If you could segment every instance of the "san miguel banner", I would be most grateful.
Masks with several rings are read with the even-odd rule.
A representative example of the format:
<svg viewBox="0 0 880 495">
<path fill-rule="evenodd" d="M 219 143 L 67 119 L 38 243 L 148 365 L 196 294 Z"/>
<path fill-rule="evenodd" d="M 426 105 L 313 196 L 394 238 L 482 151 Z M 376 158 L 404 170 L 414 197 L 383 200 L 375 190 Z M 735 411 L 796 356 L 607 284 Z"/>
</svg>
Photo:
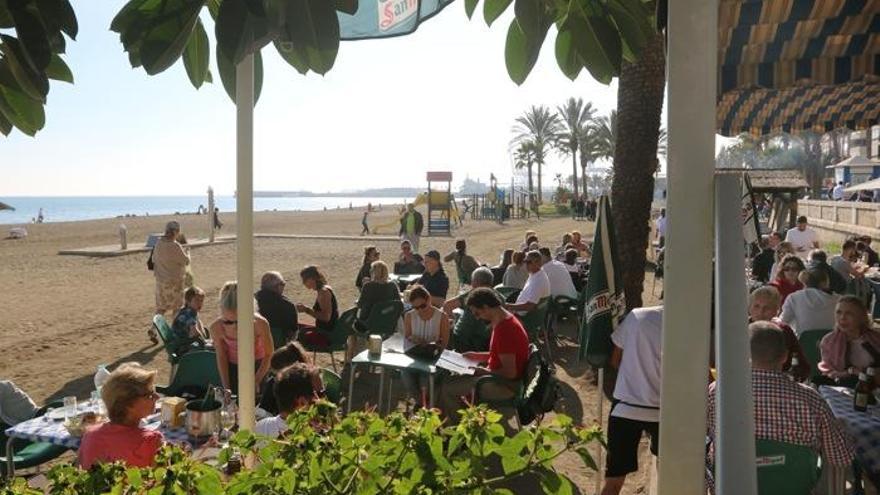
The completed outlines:
<svg viewBox="0 0 880 495">
<path fill-rule="evenodd" d="M 742 189 L 742 196 L 741 200 L 742 206 L 743 235 L 746 243 L 751 244 L 757 243 L 760 237 L 760 229 L 758 215 L 754 204 L 752 188 L 748 173 L 743 174 Z"/>
<path fill-rule="evenodd" d="M 617 271 L 616 239 L 611 221 L 610 199 L 604 195 L 600 197 L 593 246 L 591 264 L 586 287 L 587 294 L 585 312 L 580 331 L 580 341 L 579 358 L 598 368 L 606 368 L 613 349 L 611 335 L 624 315 L 626 307 L 620 275 Z"/>
</svg>

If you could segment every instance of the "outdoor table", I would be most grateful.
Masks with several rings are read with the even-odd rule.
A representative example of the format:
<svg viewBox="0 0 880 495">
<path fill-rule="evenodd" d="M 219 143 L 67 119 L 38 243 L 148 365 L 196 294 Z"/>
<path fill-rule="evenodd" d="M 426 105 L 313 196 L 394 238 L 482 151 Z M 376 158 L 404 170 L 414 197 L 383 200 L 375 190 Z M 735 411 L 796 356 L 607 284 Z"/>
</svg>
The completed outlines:
<svg viewBox="0 0 880 495">
<path fill-rule="evenodd" d="M 421 278 L 422 274 L 389 274 L 389 281 L 397 283 L 399 287 L 405 287 L 411 284 L 417 282 Z"/>
<path fill-rule="evenodd" d="M 41 416 L 20 423 L 4 431 L 8 438 L 6 448 L 7 464 L 9 477 L 14 476 L 14 450 L 13 443 L 15 439 L 22 439 L 34 442 L 43 442 L 78 450 L 81 442 L 81 438 L 71 435 L 66 428 L 63 420 L 53 420 L 46 416 Z M 186 427 L 170 428 L 161 425 L 160 420 L 161 414 L 157 413 L 147 417 L 146 428 L 160 431 L 163 435 L 166 442 L 174 444 L 182 444 L 191 440 L 185 428 Z M 77 409 L 82 412 L 82 407 Z"/>
<path fill-rule="evenodd" d="M 875 479 L 880 471 L 880 407 L 871 405 L 866 413 L 853 410 L 853 400 L 852 391 L 844 387 L 826 386 L 820 386 L 819 391 L 830 407 L 834 415 L 842 424 L 854 443 L 856 459 L 871 479 Z M 845 490 L 844 484 L 846 468 L 831 467 L 833 486 L 829 485 L 828 491 L 829 495 L 843 494 Z"/>
<path fill-rule="evenodd" d="M 402 335 L 398 333 L 383 341 L 381 356 L 372 356 L 367 349 L 352 358 L 349 379 L 348 398 L 346 406 L 346 413 L 350 412 L 352 402 L 354 378 L 356 373 L 356 368 L 360 365 L 375 366 L 383 368 L 380 373 L 380 381 L 377 404 L 381 407 L 385 385 L 385 373 L 383 369 L 420 372 L 429 374 L 429 408 L 434 406 L 434 380 L 436 373 L 436 367 L 433 361 L 421 360 L 410 357 L 403 352 L 404 344 Z"/>
</svg>

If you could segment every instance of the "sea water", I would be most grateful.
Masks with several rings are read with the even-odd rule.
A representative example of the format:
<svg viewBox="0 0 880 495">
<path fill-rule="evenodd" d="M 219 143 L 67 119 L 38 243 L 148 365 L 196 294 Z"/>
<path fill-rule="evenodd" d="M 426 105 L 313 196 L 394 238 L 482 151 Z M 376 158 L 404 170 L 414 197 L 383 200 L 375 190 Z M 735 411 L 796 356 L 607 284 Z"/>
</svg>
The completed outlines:
<svg viewBox="0 0 880 495">
<path fill-rule="evenodd" d="M 0 201 L 14 207 L 16 211 L 0 210 L 0 225 L 24 224 L 31 223 L 37 218 L 41 208 L 45 222 L 58 222 L 110 218 L 131 215 L 141 216 L 196 212 L 200 205 L 207 208 L 207 196 L 173 196 L 65 197 L 11 197 L 0 197 Z M 401 204 L 413 198 L 393 197 L 355 197 L 316 196 L 312 197 L 254 197 L 254 211 L 301 211 L 331 209 L 365 206 L 370 202 L 374 205 L 385 204 Z M 215 196 L 215 205 L 223 212 L 235 212 L 235 196 Z"/>
</svg>

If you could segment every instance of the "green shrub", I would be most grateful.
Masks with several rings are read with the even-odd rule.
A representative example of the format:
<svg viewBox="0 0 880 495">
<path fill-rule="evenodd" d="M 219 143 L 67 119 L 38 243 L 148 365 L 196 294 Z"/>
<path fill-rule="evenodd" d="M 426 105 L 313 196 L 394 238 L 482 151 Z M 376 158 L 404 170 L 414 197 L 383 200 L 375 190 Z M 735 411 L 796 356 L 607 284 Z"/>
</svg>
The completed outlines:
<svg viewBox="0 0 880 495">
<path fill-rule="evenodd" d="M 574 426 L 569 418 L 560 415 L 546 425 L 526 428 L 511 436 L 506 436 L 498 414 L 483 406 L 468 408 L 458 426 L 444 426 L 435 411 L 422 411 L 408 418 L 398 412 L 383 418 L 372 412 L 357 412 L 341 418 L 334 405 L 322 402 L 308 410 L 288 417 L 289 431 L 283 439 L 271 440 L 246 432 L 238 432 L 218 457 L 221 464 L 227 461 L 233 448 L 238 449 L 243 457 L 257 459 L 256 465 L 224 480 L 217 467 L 194 460 L 177 447 L 167 446 L 162 449 L 153 468 L 127 468 L 119 463 L 98 466 L 87 472 L 66 464 L 53 467 L 49 472 L 50 495 L 76 495 L 84 493 L 143 494 L 333 494 L 512 494 L 510 490 L 497 487 L 502 483 L 526 474 L 539 476 L 544 493 L 572 493 L 570 479 L 554 471 L 553 460 L 567 451 L 576 451 L 588 469 L 597 469 L 587 447 L 603 438 L 600 429 Z M 0 489 L 0 495 L 42 493 L 31 489 L 19 478 Z"/>
</svg>

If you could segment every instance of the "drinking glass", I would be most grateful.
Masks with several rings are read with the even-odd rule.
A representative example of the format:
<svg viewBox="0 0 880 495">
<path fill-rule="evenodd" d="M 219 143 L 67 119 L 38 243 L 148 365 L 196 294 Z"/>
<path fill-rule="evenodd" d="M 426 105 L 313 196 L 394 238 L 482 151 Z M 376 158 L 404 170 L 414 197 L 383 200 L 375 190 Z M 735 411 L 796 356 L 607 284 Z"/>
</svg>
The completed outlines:
<svg viewBox="0 0 880 495">
<path fill-rule="evenodd" d="M 222 433 L 222 439 L 228 440 L 231 436 L 231 428 L 235 427 L 236 421 L 236 412 L 232 407 L 228 407 L 221 410 L 221 425 L 223 430 Z"/>
<path fill-rule="evenodd" d="M 76 417 L 77 413 L 77 398 L 74 396 L 69 396 L 63 398 L 63 405 L 64 409 L 65 419 L 70 419 Z"/>
</svg>

